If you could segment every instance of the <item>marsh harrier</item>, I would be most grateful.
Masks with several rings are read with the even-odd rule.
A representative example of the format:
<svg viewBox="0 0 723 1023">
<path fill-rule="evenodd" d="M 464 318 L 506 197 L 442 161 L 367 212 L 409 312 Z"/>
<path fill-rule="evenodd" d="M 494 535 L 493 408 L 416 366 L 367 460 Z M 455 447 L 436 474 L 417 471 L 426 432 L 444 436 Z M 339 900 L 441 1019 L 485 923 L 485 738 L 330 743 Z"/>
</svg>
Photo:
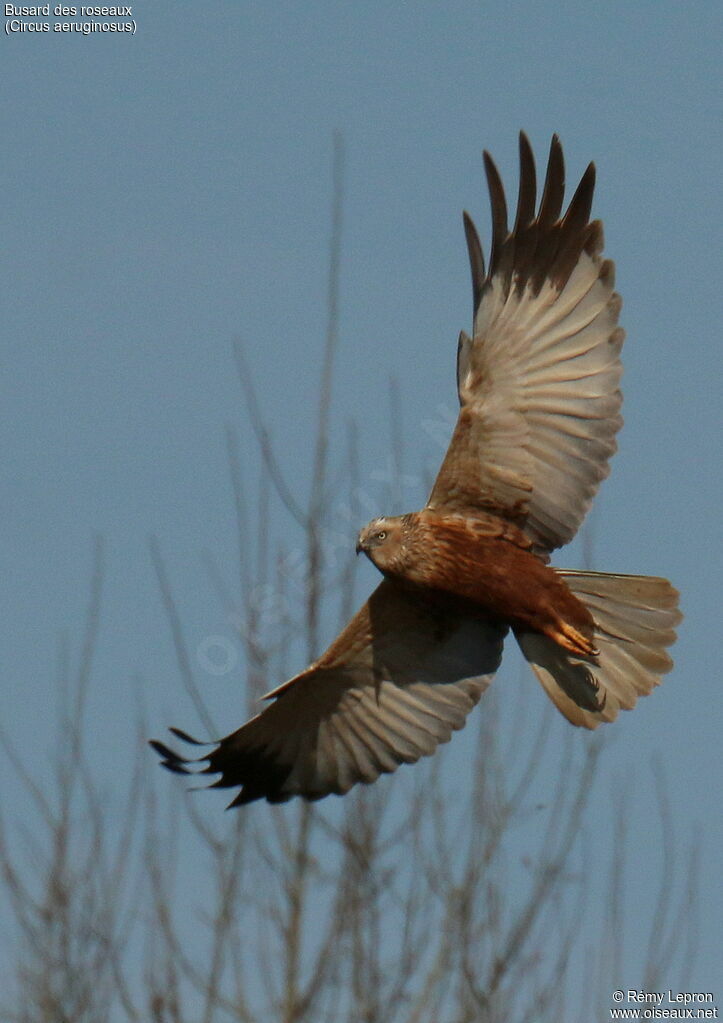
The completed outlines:
<svg viewBox="0 0 723 1023">
<path fill-rule="evenodd" d="M 376 518 L 360 531 L 357 546 L 382 573 L 384 580 L 328 649 L 309 667 L 268 694 L 269 706 L 197 760 L 188 760 L 157 741 L 151 743 L 171 771 L 218 774 L 217 787 L 240 787 L 231 807 L 262 798 L 276 804 L 298 795 L 312 800 L 350 789 L 431 753 L 461 727 L 500 664 L 504 637 L 510 629 L 547 694 L 569 722 L 592 730 L 650 693 L 673 664 L 665 649 L 675 641 L 678 593 L 665 578 L 554 569 L 549 563 L 550 552 L 572 540 L 609 468 L 621 422 L 619 296 L 615 293 L 613 263 L 602 258 L 603 233 L 600 221 L 589 221 L 596 169 L 590 163 L 563 215 L 564 165 L 560 141 L 553 136 L 542 195 L 538 207 L 535 163 L 528 139 L 520 134 L 520 188 L 514 224 L 510 231 L 503 184 L 491 157 L 483 154 L 492 210 L 492 241 L 488 268 L 473 220 L 463 214 L 471 269 L 474 310 L 472 335 L 460 334 L 457 352 L 457 381 L 460 409 L 452 440 L 424 509 L 400 516 Z M 173 728 L 178 739 L 196 741 Z"/>
</svg>

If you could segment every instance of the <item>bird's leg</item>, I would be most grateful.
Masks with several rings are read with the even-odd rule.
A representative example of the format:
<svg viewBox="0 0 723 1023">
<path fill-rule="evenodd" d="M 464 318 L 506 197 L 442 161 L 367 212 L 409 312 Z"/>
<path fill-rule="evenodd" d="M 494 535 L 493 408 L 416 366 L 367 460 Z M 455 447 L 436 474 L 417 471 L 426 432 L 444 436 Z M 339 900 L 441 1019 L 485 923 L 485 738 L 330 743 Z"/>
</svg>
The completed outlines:
<svg viewBox="0 0 723 1023">
<path fill-rule="evenodd" d="M 562 647 L 574 654 L 585 657 L 593 657 L 598 655 L 599 651 L 594 645 L 591 639 L 589 639 L 575 627 L 559 618 L 555 624 L 544 629 L 545 633 Z"/>
</svg>

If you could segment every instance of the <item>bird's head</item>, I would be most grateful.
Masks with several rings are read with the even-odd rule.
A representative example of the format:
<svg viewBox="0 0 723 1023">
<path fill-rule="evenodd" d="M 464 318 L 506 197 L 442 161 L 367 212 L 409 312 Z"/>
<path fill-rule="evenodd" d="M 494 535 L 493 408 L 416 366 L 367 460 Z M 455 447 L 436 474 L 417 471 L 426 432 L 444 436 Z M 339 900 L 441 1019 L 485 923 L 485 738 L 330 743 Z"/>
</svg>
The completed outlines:
<svg viewBox="0 0 723 1023">
<path fill-rule="evenodd" d="M 360 531 L 356 546 L 357 554 L 363 552 L 381 572 L 399 571 L 404 560 L 405 550 L 405 525 L 404 516 L 397 517 L 383 517 L 375 518 Z"/>
</svg>

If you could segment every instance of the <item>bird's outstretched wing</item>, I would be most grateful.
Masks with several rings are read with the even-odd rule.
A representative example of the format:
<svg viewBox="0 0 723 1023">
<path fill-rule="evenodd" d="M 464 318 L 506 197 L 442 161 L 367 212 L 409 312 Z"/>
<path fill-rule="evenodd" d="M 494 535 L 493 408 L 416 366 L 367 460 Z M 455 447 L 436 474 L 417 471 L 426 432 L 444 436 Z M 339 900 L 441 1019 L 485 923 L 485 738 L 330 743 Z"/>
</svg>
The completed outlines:
<svg viewBox="0 0 723 1023">
<path fill-rule="evenodd" d="M 487 273 L 477 232 L 467 213 L 464 220 L 472 274 L 474 309 L 473 337 L 460 336 L 457 365 L 460 412 L 454 435 L 427 504 L 432 510 L 473 515 L 481 509 L 506 516 L 524 529 L 541 554 L 567 543 L 576 532 L 602 479 L 609 473 L 608 460 L 616 449 L 615 436 L 620 426 L 620 350 L 624 335 L 617 323 L 621 302 L 614 292 L 614 264 L 601 258 L 603 235 L 601 222 L 589 220 L 595 177 L 594 165 L 589 164 L 564 216 L 561 212 L 565 187 L 562 148 L 556 136 L 552 139 L 543 196 L 537 209 L 535 164 L 528 139 L 520 134 L 520 185 L 514 228 L 508 229 L 505 195 L 498 171 L 487 153 L 483 154 L 492 207 L 492 247 Z"/>
<path fill-rule="evenodd" d="M 221 774 L 213 787 L 242 787 L 230 806 L 238 806 L 263 797 L 276 804 L 297 795 L 316 800 L 331 793 L 343 794 L 358 782 L 369 783 L 377 777 L 431 753 L 462 726 L 499 665 L 505 629 L 459 609 L 417 599 L 389 579 L 384 581 L 324 654 L 306 670 L 268 695 L 274 702 L 238 730 L 220 741 L 206 757 L 190 762 L 155 740 L 152 744 L 170 770 L 185 773 L 204 761 L 203 773 Z M 183 733 L 173 730 L 178 737 L 195 742 Z"/>
</svg>

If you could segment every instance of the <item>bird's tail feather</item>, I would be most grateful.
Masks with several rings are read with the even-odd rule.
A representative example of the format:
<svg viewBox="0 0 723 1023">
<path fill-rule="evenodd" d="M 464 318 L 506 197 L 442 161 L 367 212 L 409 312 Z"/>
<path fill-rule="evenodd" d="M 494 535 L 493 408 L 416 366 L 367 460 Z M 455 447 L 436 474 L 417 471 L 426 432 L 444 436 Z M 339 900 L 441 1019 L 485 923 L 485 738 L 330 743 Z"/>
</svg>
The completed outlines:
<svg viewBox="0 0 723 1023">
<path fill-rule="evenodd" d="M 679 594 L 665 578 L 558 570 L 566 585 L 589 610 L 595 622 L 595 644 L 599 651 L 599 657 L 584 658 L 573 655 L 549 638 L 538 633 L 518 633 L 517 638 L 524 655 L 547 693 L 564 716 L 575 725 L 595 729 L 601 722 L 615 720 L 620 709 L 632 709 L 639 697 L 650 693 L 674 664 L 666 650 L 676 639 L 675 627 L 683 617 L 678 609 Z"/>
</svg>

